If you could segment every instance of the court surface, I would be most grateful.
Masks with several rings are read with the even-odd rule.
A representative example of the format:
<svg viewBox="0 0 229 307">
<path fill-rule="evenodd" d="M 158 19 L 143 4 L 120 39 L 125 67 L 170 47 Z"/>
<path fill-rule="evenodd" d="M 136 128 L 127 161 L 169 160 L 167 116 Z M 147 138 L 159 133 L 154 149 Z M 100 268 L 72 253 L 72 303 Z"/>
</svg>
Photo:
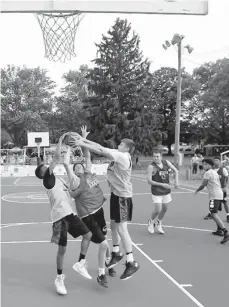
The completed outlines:
<svg viewBox="0 0 229 307">
<path fill-rule="evenodd" d="M 165 235 L 154 234 L 150 235 L 147 231 L 147 222 L 152 210 L 151 198 L 148 185 L 143 179 L 133 178 L 134 202 L 134 215 L 129 227 L 134 246 L 133 250 L 135 259 L 140 263 L 141 269 L 130 279 L 122 282 L 119 278 L 125 267 L 120 263 L 116 268 L 118 274 L 116 278 L 108 278 L 109 288 L 105 289 L 99 286 L 96 281 L 97 273 L 97 253 L 98 247 L 92 243 L 89 248 L 87 259 L 89 273 L 93 276 L 92 280 L 85 279 L 72 270 L 72 266 L 78 258 L 79 253 L 80 241 L 69 237 L 64 272 L 66 276 L 65 284 L 68 292 L 67 296 L 61 297 L 56 294 L 53 282 L 56 276 L 56 245 L 50 243 L 51 234 L 50 209 L 46 194 L 40 180 L 33 177 L 2 178 L 2 222 L 1 226 L 2 280 L 2 306 L 11 307 L 16 305 L 37 307 L 44 306 L 63 306 L 63 303 L 72 306 L 76 304 L 87 307 L 105 305 L 112 307 L 119 305 L 135 307 L 153 305 L 163 307 L 193 307 L 197 306 L 214 307 L 220 303 L 221 307 L 228 307 L 228 298 L 229 272 L 228 268 L 229 250 L 229 244 L 220 245 L 221 237 L 215 237 L 210 232 L 216 228 L 213 221 L 204 221 L 203 218 L 208 211 L 208 199 L 206 194 L 202 193 L 195 196 L 192 189 L 181 188 L 173 191 L 172 196 L 173 200 L 164 220 Z M 105 177 L 99 177 L 104 194 L 109 198 L 109 192 Z M 109 205 L 107 201 L 104 206 L 108 223 L 109 221 Z M 225 221 L 225 211 L 220 214 Z"/>
</svg>

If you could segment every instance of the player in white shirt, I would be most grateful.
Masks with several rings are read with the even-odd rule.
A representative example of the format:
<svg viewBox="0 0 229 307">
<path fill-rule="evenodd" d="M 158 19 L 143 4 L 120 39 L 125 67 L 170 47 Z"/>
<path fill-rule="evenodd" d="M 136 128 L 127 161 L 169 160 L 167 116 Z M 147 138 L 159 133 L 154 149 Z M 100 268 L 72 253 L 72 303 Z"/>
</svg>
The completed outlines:
<svg viewBox="0 0 229 307">
<path fill-rule="evenodd" d="M 203 159 L 203 167 L 205 172 L 203 178 L 203 180 L 201 186 L 195 191 L 195 195 L 197 193 L 206 187 L 208 191 L 209 197 L 209 210 L 211 213 L 212 217 L 216 223 L 217 227 L 216 231 L 211 234 L 216 235 L 223 235 L 224 237 L 222 241 L 219 243 L 223 244 L 225 243 L 229 240 L 229 236 L 228 231 L 225 227 L 222 221 L 218 215 L 218 210 L 221 210 L 221 206 L 223 198 L 223 192 L 221 186 L 220 179 L 218 173 L 213 169 L 214 163 L 215 162 L 211 159 Z"/>
<path fill-rule="evenodd" d="M 53 173 L 55 166 L 59 163 L 61 155 L 61 148 L 63 139 L 65 136 L 64 134 L 60 139 L 53 158 L 48 168 L 44 163 L 39 163 L 35 171 L 36 177 L 43 180 L 43 184 L 46 189 L 51 208 L 51 219 L 53 223 L 53 234 L 51 240 L 52 243 L 56 243 L 58 245 L 58 249 L 56 258 L 57 268 L 57 276 L 54 283 L 59 294 L 63 295 L 68 294 L 64 284 L 65 277 L 63 274 L 63 268 L 64 256 L 66 252 L 67 240 L 67 233 L 71 234 L 75 238 L 83 235 L 80 254 L 79 261 L 74 264 L 73 269 L 86 278 L 91 280 L 91 276 L 89 275 L 85 266 L 85 258 L 90 242 L 92 234 L 83 222 L 77 217 L 74 207 L 73 201 L 69 193 L 67 184 L 61 179 L 56 177 Z M 79 177 L 75 182 L 76 188 L 80 182 Z"/>
<path fill-rule="evenodd" d="M 110 204 L 110 213 L 113 247 L 112 258 L 107 267 L 112 268 L 124 257 L 120 252 L 119 247 L 121 238 L 127 258 L 126 264 L 126 268 L 120 279 L 124 280 L 130 278 L 138 270 L 140 266 L 134 259 L 132 251 L 132 241 L 128 231 L 127 222 L 131 221 L 133 208 L 132 199 L 132 187 L 131 178 L 132 164 L 131 155 L 135 148 L 134 142 L 129 139 L 123 139 L 117 149 L 108 149 L 94 142 L 92 142 L 86 139 L 80 138 L 78 134 L 75 134 L 75 139 L 72 143 L 72 145 L 81 146 L 90 150 L 91 151 L 103 156 L 107 157 L 112 161 L 109 165 L 107 173 L 109 186 L 111 191 Z"/>
</svg>

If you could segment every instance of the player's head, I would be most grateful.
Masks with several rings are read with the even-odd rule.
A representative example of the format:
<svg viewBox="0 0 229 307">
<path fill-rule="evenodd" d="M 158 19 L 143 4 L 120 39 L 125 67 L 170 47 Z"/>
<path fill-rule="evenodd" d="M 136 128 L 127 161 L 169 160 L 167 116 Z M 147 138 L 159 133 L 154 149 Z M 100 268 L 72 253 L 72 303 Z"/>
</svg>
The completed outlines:
<svg viewBox="0 0 229 307">
<path fill-rule="evenodd" d="M 36 168 L 35 173 L 36 177 L 40 179 L 43 179 L 46 171 L 47 169 L 47 167 L 43 164 L 45 163 L 42 163 Z"/>
<path fill-rule="evenodd" d="M 125 138 L 127 139 L 122 139 L 120 145 L 118 146 L 118 150 L 121 152 L 129 152 L 131 154 L 134 152 L 135 148 L 135 144 L 133 140 L 129 139 Z"/>
<path fill-rule="evenodd" d="M 75 163 L 73 167 L 73 172 L 76 174 L 84 174 L 85 170 L 85 167 L 83 163 Z"/>
<path fill-rule="evenodd" d="M 153 162 L 160 164 L 162 159 L 162 155 L 160 149 L 159 148 L 155 148 L 153 151 Z"/>
<path fill-rule="evenodd" d="M 217 168 L 219 168 L 221 164 L 220 158 L 218 157 L 214 157 L 213 162 L 214 160 L 214 166 Z"/>
<path fill-rule="evenodd" d="M 203 162 L 202 160 L 204 170 L 206 171 L 210 169 L 214 166 L 214 162 L 213 159 L 203 159 Z"/>
</svg>

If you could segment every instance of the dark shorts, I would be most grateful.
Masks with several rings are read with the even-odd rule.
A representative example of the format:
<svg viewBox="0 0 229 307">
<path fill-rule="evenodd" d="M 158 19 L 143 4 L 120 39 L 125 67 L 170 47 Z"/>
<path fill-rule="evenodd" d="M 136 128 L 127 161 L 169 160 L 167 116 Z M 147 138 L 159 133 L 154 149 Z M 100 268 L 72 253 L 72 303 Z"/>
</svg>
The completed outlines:
<svg viewBox="0 0 229 307">
<path fill-rule="evenodd" d="M 200 171 L 203 170 L 203 165 L 199 165 L 199 169 Z"/>
<path fill-rule="evenodd" d="M 222 203 L 224 204 L 227 203 L 227 193 L 225 190 L 223 193 L 223 199 Z"/>
<path fill-rule="evenodd" d="M 128 198 L 116 196 L 115 194 L 111 193 L 110 202 L 110 219 L 115 221 L 117 223 L 125 222 L 130 221 L 132 220 L 132 216 L 133 208 L 132 198 Z"/>
<path fill-rule="evenodd" d="M 53 234 L 51 240 L 52 243 L 55 243 L 61 246 L 66 246 L 67 244 L 67 233 L 68 233 L 74 238 L 87 234 L 89 230 L 85 224 L 81 221 L 78 216 L 72 214 L 65 217 L 58 221 L 54 222 L 52 227 L 53 229 Z"/>
<path fill-rule="evenodd" d="M 209 211 L 212 213 L 217 213 L 217 212 L 222 210 L 222 200 L 210 200 L 209 203 Z"/>
<path fill-rule="evenodd" d="M 91 241 L 94 243 L 99 244 L 103 242 L 106 238 L 107 230 L 106 222 L 105 220 L 103 207 L 93 214 L 90 215 L 83 218 L 82 219 L 83 222 L 91 232 L 92 234 L 92 236 Z"/>
</svg>

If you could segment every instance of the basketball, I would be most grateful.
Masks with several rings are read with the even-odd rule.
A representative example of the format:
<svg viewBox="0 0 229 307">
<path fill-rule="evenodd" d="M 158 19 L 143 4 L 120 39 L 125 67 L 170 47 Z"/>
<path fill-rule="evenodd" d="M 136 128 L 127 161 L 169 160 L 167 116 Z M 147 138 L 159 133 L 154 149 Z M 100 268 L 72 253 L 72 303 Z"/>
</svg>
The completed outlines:
<svg viewBox="0 0 229 307">
<path fill-rule="evenodd" d="M 81 137 L 78 133 L 72 132 L 69 133 L 71 134 L 66 135 L 63 140 L 63 144 L 70 146 L 71 146 L 71 142 L 75 141 L 76 140 L 80 140 L 81 138 Z"/>
</svg>

